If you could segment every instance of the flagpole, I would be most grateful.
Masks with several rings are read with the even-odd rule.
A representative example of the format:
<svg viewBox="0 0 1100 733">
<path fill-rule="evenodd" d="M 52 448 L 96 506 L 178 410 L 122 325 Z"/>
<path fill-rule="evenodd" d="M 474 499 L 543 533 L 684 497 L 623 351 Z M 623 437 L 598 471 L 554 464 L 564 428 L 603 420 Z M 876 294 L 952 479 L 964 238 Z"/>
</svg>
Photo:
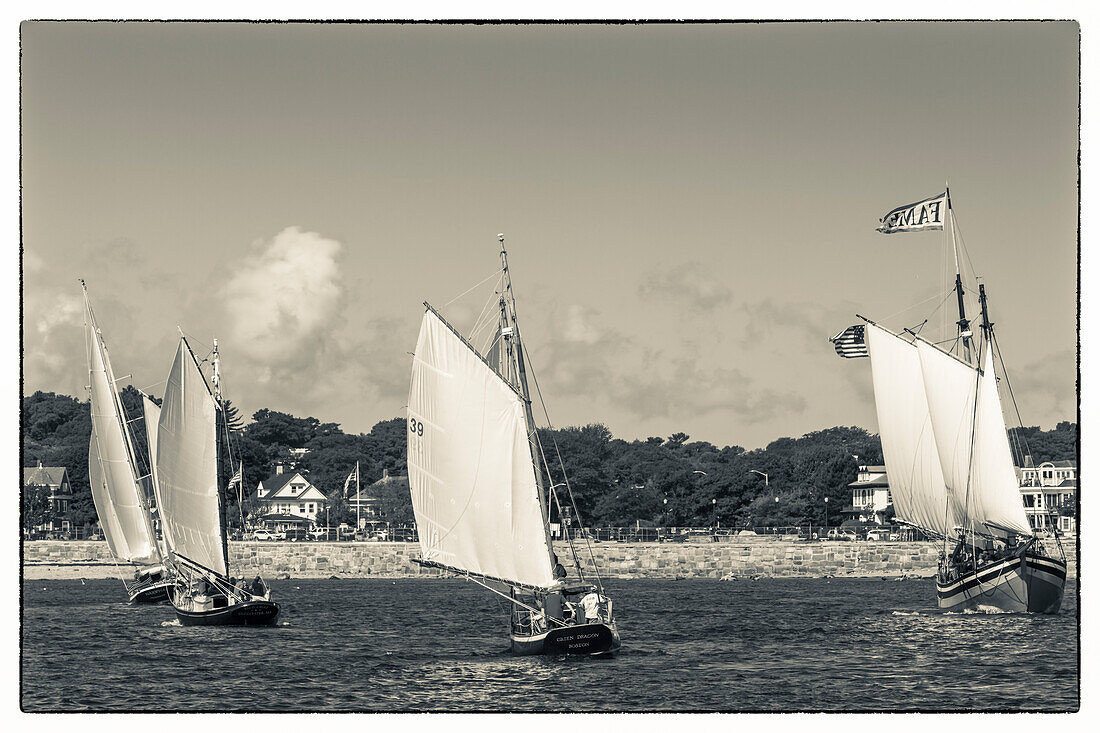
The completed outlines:
<svg viewBox="0 0 1100 733">
<path fill-rule="evenodd" d="M 357 524 L 355 530 L 356 534 L 361 528 L 360 510 L 361 504 L 360 484 L 359 471 L 359 461 L 357 460 L 355 469 L 356 479 L 356 497 L 357 519 Z"/>
<path fill-rule="evenodd" d="M 949 227 L 956 268 L 955 291 L 956 289 L 959 317 L 957 324 L 959 333 L 962 337 L 963 348 L 966 361 L 970 362 L 971 350 L 969 322 L 965 315 L 964 295 L 961 277 L 961 269 L 959 261 L 954 222 L 953 211 L 950 198 L 949 189 L 945 182 L 945 194 L 947 209 L 947 223 Z"/>
</svg>

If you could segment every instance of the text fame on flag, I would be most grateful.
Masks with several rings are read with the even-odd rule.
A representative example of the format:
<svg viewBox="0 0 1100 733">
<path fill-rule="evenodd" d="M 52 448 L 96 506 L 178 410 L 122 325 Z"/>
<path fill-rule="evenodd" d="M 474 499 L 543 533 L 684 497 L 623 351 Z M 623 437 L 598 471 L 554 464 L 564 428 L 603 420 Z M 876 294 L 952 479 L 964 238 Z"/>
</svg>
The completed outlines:
<svg viewBox="0 0 1100 733">
<path fill-rule="evenodd" d="M 943 230 L 946 211 L 949 205 L 948 192 L 913 203 L 897 207 L 886 213 L 880 220 L 880 225 L 875 230 L 881 233 L 888 234 L 904 232 L 935 230 Z"/>
</svg>

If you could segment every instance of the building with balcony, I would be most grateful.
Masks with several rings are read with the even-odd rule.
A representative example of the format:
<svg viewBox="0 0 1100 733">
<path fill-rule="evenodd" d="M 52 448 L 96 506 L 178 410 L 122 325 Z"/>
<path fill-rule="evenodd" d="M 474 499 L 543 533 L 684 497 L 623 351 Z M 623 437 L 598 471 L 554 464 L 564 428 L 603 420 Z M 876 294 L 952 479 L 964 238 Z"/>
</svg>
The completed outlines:
<svg viewBox="0 0 1100 733">
<path fill-rule="evenodd" d="M 1016 469 L 1025 512 L 1033 528 L 1040 530 L 1049 530 L 1055 527 L 1064 533 L 1076 534 L 1076 510 L 1077 472 L 1076 461 L 1048 461 L 1035 466 L 1028 456 L 1024 466 Z"/>
<path fill-rule="evenodd" d="M 848 485 L 852 492 L 852 505 L 841 511 L 841 514 L 862 522 L 874 522 L 878 524 L 885 524 L 887 511 L 893 502 L 890 492 L 886 466 L 859 466 L 856 480 Z"/>
<path fill-rule="evenodd" d="M 1035 465 L 1026 457 L 1024 466 L 1016 468 L 1022 503 L 1031 526 L 1037 530 L 1049 531 L 1055 527 L 1064 533 L 1071 534 L 1076 533 L 1076 513 L 1077 467 L 1075 461 L 1053 461 Z M 886 466 L 860 466 L 856 481 L 848 484 L 852 491 L 852 506 L 841 512 L 861 521 L 883 524 L 886 510 L 892 503 Z"/>
</svg>

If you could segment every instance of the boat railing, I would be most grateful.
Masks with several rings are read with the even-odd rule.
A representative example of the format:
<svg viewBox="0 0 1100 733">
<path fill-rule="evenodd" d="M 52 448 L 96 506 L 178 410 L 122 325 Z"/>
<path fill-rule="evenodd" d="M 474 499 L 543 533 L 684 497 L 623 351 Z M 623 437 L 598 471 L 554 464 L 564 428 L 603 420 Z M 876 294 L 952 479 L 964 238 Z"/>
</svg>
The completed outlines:
<svg viewBox="0 0 1100 733">
<path fill-rule="evenodd" d="M 515 633 L 523 635 L 534 635 L 547 631 L 547 627 L 545 615 L 541 613 L 536 613 L 526 608 L 517 608 L 513 610 L 512 619 L 512 628 Z"/>
</svg>

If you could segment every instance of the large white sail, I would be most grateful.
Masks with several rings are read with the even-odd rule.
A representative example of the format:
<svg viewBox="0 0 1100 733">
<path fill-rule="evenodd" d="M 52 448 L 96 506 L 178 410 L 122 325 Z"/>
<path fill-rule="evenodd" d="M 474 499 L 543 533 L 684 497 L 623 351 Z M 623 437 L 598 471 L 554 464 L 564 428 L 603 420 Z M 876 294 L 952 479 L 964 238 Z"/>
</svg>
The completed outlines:
<svg viewBox="0 0 1100 733">
<path fill-rule="evenodd" d="M 435 313 L 430 310 L 424 316 L 413 361 L 408 413 L 408 463 L 410 487 L 423 559 L 474 573 L 545 588 L 554 584 L 551 554 L 538 494 L 523 398 Z"/>
<path fill-rule="evenodd" d="M 89 450 L 89 477 L 92 495 L 106 540 L 112 551 L 120 560 L 142 564 L 152 564 L 160 561 L 152 528 L 142 500 L 141 490 L 128 443 L 112 370 L 90 308 L 86 302 L 86 310 L 92 432 Z"/>
<path fill-rule="evenodd" d="M 945 481 L 956 497 L 962 499 L 966 516 L 977 525 L 1031 535 L 1032 531 L 1023 509 L 997 390 L 991 350 L 987 346 L 981 374 L 972 366 L 924 341 L 918 341 L 917 346 L 932 423 Z"/>
<path fill-rule="evenodd" d="M 867 342 L 870 355 L 880 437 L 896 514 L 900 520 L 943 536 L 954 536 L 953 528 L 963 523 L 964 519 L 960 502 L 953 497 L 946 487 L 932 428 L 917 348 L 911 343 L 874 324 L 867 326 Z"/>
<path fill-rule="evenodd" d="M 156 454 L 158 498 L 162 529 L 166 544 L 171 551 L 222 575 L 228 575 L 225 538 L 222 523 L 216 464 L 216 404 L 186 342 L 181 339 L 168 377 L 157 430 Z"/>
</svg>

